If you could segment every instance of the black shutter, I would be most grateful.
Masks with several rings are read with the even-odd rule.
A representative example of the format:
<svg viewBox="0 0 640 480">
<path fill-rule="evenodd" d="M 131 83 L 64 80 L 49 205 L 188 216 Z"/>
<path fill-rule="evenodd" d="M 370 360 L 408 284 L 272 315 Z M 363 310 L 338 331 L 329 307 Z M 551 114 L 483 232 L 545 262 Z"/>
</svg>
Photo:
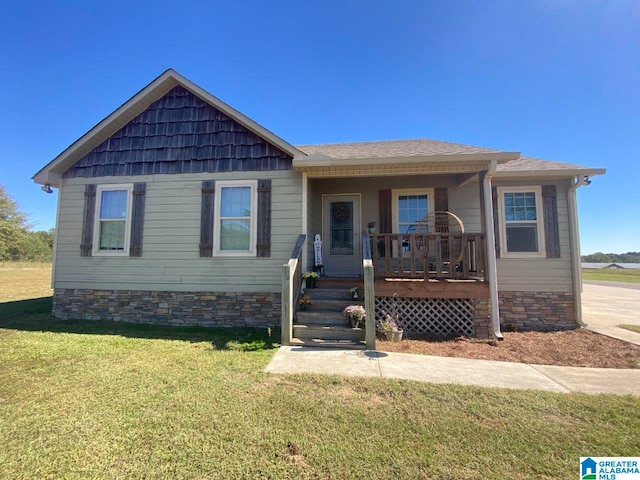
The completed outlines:
<svg viewBox="0 0 640 480">
<path fill-rule="evenodd" d="M 494 234 L 495 242 L 496 258 L 500 258 L 500 242 L 499 227 L 500 221 L 498 213 L 498 202 L 499 200 L 496 187 L 492 187 L 492 196 L 493 218 Z"/>
<path fill-rule="evenodd" d="M 271 191 L 272 193 L 271 179 L 258 179 L 257 201 L 258 205 L 257 218 L 257 243 L 256 248 L 258 257 L 270 257 L 271 251 Z"/>
<path fill-rule="evenodd" d="M 96 195 L 96 184 L 85 184 L 84 203 L 84 208 L 82 232 L 82 236 L 80 248 L 81 248 L 81 257 L 88 257 L 92 256 L 92 247 L 94 223 Z"/>
<path fill-rule="evenodd" d="M 391 190 L 379 190 L 379 233 L 383 234 L 387 234 L 392 233 L 392 213 Z"/>
<path fill-rule="evenodd" d="M 215 188 L 215 180 L 207 180 L 202 182 L 201 224 L 200 241 L 200 257 L 212 257 L 213 253 L 214 212 Z"/>
<path fill-rule="evenodd" d="M 435 202 L 434 202 L 436 211 L 449 211 L 448 202 L 448 189 L 445 187 L 441 188 L 439 187 L 434 189 Z"/>
<path fill-rule="evenodd" d="M 146 183 L 135 183 L 133 190 L 132 217 L 131 226 L 130 249 L 130 257 L 142 257 L 142 252 L 144 219 L 145 203 Z"/>
<path fill-rule="evenodd" d="M 560 246 L 558 222 L 557 199 L 556 189 L 555 185 L 542 185 L 542 191 L 543 211 L 546 254 L 546 258 L 560 258 Z"/>
</svg>

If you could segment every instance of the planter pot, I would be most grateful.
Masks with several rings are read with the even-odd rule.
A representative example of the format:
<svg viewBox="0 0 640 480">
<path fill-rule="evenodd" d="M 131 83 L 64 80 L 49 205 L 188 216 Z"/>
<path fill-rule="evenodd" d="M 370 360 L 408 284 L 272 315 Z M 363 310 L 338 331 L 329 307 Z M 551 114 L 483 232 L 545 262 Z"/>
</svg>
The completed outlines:
<svg viewBox="0 0 640 480">
<path fill-rule="evenodd" d="M 357 294 L 352 294 L 351 297 L 353 300 L 357 300 L 359 299 L 359 295 Z"/>
<path fill-rule="evenodd" d="M 376 228 L 374 227 L 370 227 L 369 226 L 368 231 L 371 234 L 375 234 L 376 232 Z"/>
<path fill-rule="evenodd" d="M 301 304 L 300 306 L 300 310 L 302 311 L 306 311 L 307 309 L 307 305 L 305 304 Z"/>
<path fill-rule="evenodd" d="M 385 332 L 386 337 L 388 341 L 393 342 L 399 342 L 402 340 L 403 330 L 399 330 L 401 331 L 389 331 Z"/>
<path fill-rule="evenodd" d="M 307 289 L 308 288 L 313 289 L 315 288 L 316 280 L 315 278 L 310 278 L 305 280 Z"/>
</svg>

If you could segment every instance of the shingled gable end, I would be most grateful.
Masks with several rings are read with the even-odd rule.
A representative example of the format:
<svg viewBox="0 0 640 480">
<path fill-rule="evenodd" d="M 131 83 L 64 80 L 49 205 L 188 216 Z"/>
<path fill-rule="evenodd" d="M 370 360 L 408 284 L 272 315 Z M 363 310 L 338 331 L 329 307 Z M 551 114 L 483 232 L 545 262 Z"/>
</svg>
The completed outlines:
<svg viewBox="0 0 640 480">
<path fill-rule="evenodd" d="M 348 289 L 364 281 L 368 317 L 366 345 L 372 349 L 374 322 L 384 309 L 398 308 L 404 329 L 412 334 L 500 336 L 500 324 L 542 330 L 576 327 L 581 324 L 579 254 L 575 190 L 605 170 L 520 156 L 520 153 L 425 139 L 294 146 L 172 70 L 167 70 L 41 169 L 33 181 L 60 188 L 54 273 L 54 314 L 60 318 L 100 319 L 178 325 L 282 327 L 282 343 L 365 345 L 362 330 L 348 327 L 338 300 L 327 301 L 309 289 L 315 311 L 311 316 L 297 309 L 303 287 L 301 273 L 314 268 L 313 237 L 319 233 L 323 243 L 321 286 L 344 289 L 344 305 L 350 303 Z M 458 223 L 441 226 L 443 218 L 455 218 Z"/>
</svg>

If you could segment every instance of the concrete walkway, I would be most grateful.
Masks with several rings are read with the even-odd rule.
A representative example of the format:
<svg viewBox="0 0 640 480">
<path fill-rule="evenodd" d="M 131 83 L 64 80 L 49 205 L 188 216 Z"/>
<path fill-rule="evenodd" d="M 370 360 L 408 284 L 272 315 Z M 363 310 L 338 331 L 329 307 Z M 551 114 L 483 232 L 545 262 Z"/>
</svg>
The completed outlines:
<svg viewBox="0 0 640 480">
<path fill-rule="evenodd" d="M 633 332 L 617 326 L 623 324 L 640 325 L 640 284 L 589 281 L 585 281 L 583 287 L 583 296 L 582 300 L 583 310 L 583 318 L 589 330 L 638 345 L 640 345 L 640 333 Z"/>
<path fill-rule="evenodd" d="M 294 347 L 281 347 L 264 371 L 279 374 L 307 373 L 403 379 L 435 383 L 444 383 L 516 389 L 529 389 L 568 393 L 573 392 L 627 394 L 640 395 L 640 369 L 611 369 L 551 366 L 385 352 Z M 640 334 L 619 328 L 620 323 L 640 325 L 640 290 L 636 284 L 608 285 L 585 282 L 583 297 L 583 317 L 592 331 L 640 345 Z"/>
<path fill-rule="evenodd" d="M 326 349 L 302 347 L 281 347 L 265 369 L 267 373 L 282 374 L 306 373 L 402 379 L 434 383 L 443 383 L 515 389 L 527 389 L 566 393 L 574 392 L 628 394 L 640 395 L 640 370 L 567 367 L 536 365 L 516 363 L 372 351 Z"/>
</svg>

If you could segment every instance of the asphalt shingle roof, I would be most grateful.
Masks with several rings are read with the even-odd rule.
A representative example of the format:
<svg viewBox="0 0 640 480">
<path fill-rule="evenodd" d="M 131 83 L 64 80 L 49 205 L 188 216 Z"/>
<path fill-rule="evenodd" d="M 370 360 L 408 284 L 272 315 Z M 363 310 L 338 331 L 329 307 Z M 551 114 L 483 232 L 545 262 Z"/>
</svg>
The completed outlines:
<svg viewBox="0 0 640 480">
<path fill-rule="evenodd" d="M 510 161 L 504 164 L 497 165 L 497 171 L 501 172 L 516 171 L 520 172 L 548 170 L 564 170 L 587 169 L 588 167 L 548 160 L 521 156 L 519 159 Z"/>
<path fill-rule="evenodd" d="M 346 159 L 353 158 L 377 158 L 457 154 L 499 153 L 500 150 L 465 145 L 429 139 L 415 139 L 411 140 L 396 140 L 365 142 L 307 145 L 296 146 L 298 149 L 309 155 L 316 154 L 324 154 L 336 158 Z"/>
<path fill-rule="evenodd" d="M 309 145 L 300 145 L 295 147 L 308 155 L 322 154 L 341 159 L 392 158 L 418 156 L 490 153 L 499 153 L 503 151 L 482 147 L 472 146 L 430 139 L 413 139 L 411 140 L 395 140 Z M 522 156 L 518 159 L 497 165 L 497 172 L 532 172 L 585 169 L 589 168 L 573 164 Z"/>
</svg>

